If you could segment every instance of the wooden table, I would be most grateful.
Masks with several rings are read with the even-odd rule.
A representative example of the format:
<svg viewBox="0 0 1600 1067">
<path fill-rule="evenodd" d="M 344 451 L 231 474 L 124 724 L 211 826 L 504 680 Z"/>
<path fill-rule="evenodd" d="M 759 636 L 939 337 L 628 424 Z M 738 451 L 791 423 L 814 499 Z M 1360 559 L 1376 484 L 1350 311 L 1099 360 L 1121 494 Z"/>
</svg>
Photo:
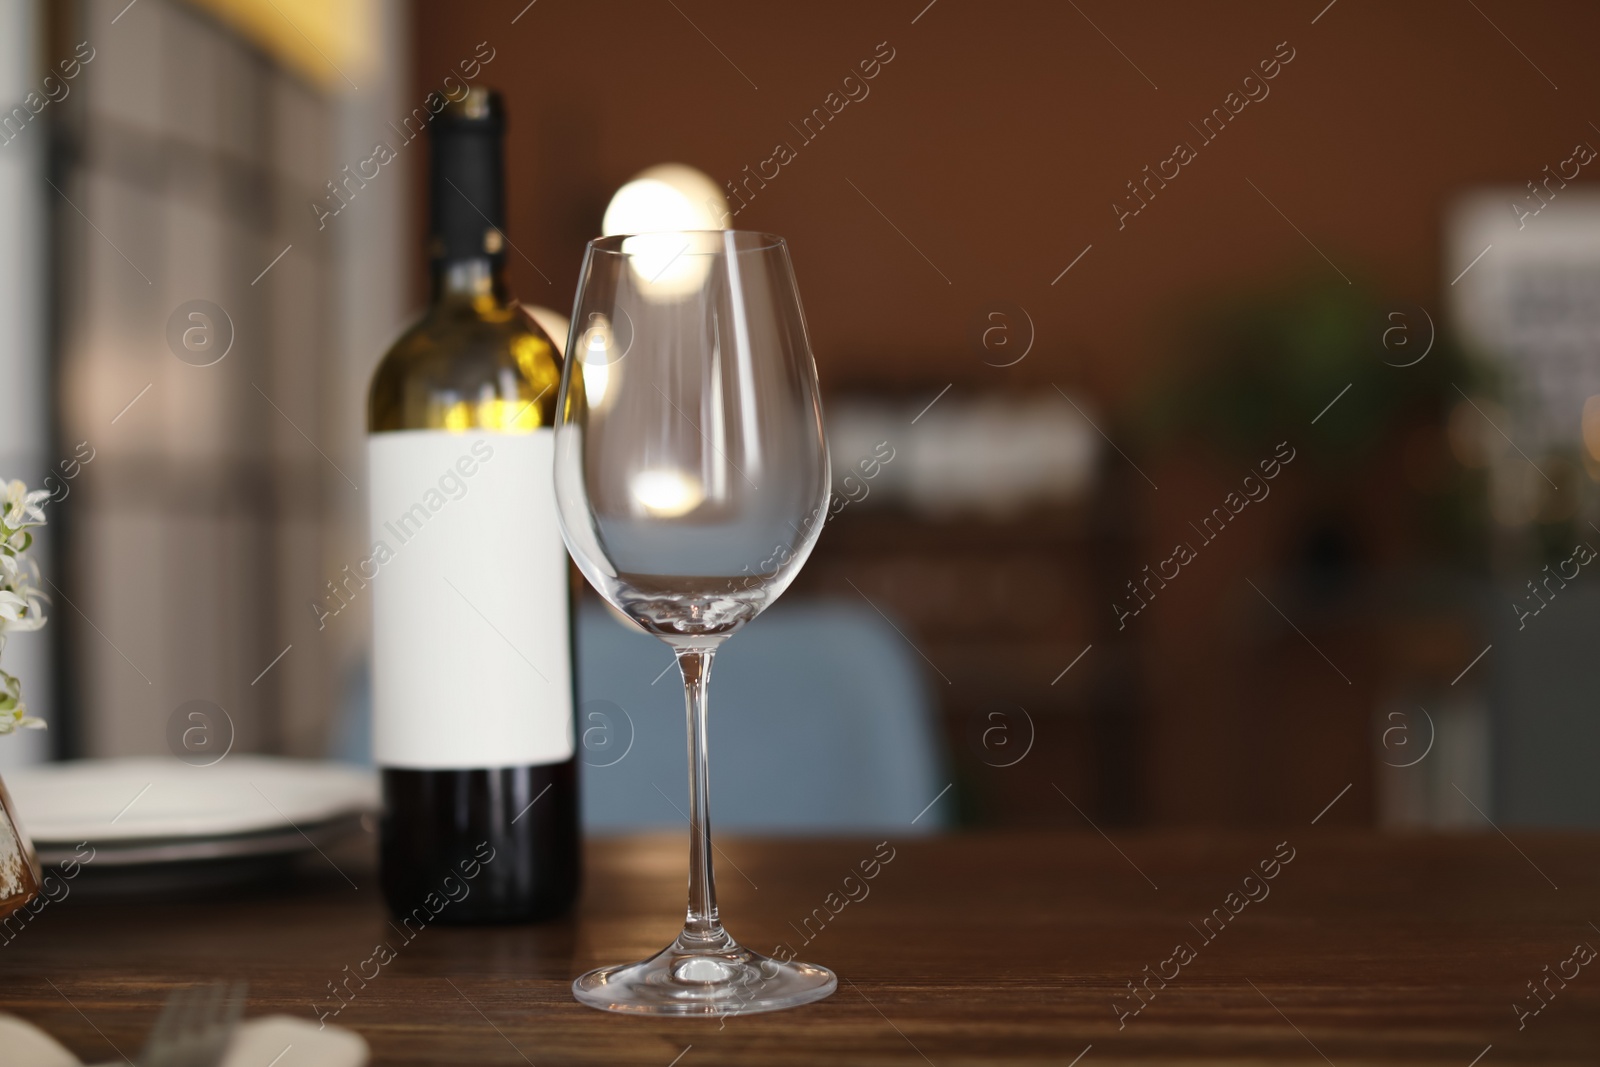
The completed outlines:
<svg viewBox="0 0 1600 1067">
<path fill-rule="evenodd" d="M 937 1064 L 1214 1063 L 1594 1064 L 1600 1061 L 1600 964 L 1570 963 L 1576 943 L 1599 946 L 1600 836 L 1537 833 L 1389 836 L 1305 827 L 1276 832 L 1065 835 L 995 835 L 899 840 L 872 882 L 844 885 L 845 876 L 875 852 L 875 841 L 720 840 L 721 909 L 735 935 L 764 952 L 786 942 L 841 974 L 840 990 L 826 1002 L 785 1013 L 662 1022 L 603 1014 L 573 1002 L 568 982 L 587 967 L 646 956 L 670 940 L 682 915 L 686 857 L 680 835 L 599 841 L 589 847 L 586 899 L 573 920 L 537 928 L 427 928 L 406 944 L 386 922 L 366 849 L 334 855 L 357 889 L 327 865 L 272 890 L 116 899 L 80 892 L 48 908 L 0 952 L 0 1007 L 47 1028 L 87 1061 L 134 1053 L 172 984 L 226 976 L 250 980 L 249 1014 L 314 1012 L 337 1004 L 329 991 L 386 940 L 400 949 L 331 1021 L 364 1034 L 378 1064 L 703 1065 Z M 1571 980 L 1549 979 L 1548 1006 L 1519 1023 L 1512 1004 L 1535 1007 L 1526 983 L 1577 969 Z M 1153 992 L 1140 1012 L 1127 983 L 1144 981 Z"/>
</svg>

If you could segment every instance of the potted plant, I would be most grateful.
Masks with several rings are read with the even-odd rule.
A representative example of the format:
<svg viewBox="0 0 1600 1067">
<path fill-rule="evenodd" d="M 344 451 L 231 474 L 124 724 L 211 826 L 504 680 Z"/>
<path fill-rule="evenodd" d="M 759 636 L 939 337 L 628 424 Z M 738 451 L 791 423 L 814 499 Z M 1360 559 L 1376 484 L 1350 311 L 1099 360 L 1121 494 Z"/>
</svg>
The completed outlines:
<svg viewBox="0 0 1600 1067">
<path fill-rule="evenodd" d="M 47 491 L 29 491 L 24 483 L 14 480 L 3 484 L 5 494 L 0 500 L 0 658 L 10 632 L 40 629 L 46 621 L 41 604 L 47 599 L 37 590 L 38 571 L 36 563 L 25 555 L 34 542 L 31 529 L 45 524 L 41 502 L 50 495 Z M 0 920 L 36 898 L 42 878 L 31 842 L 17 819 L 11 798 L 0 780 Z M 20 728 L 43 728 L 43 721 L 27 715 L 19 679 L 0 668 L 0 735 L 9 734 Z"/>
</svg>

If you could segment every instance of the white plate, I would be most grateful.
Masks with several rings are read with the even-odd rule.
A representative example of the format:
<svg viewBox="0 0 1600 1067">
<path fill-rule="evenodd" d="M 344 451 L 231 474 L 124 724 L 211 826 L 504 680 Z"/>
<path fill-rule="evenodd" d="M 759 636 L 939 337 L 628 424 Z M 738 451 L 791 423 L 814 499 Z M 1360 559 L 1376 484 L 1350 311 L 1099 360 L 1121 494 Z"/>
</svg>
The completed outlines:
<svg viewBox="0 0 1600 1067">
<path fill-rule="evenodd" d="M 5 780 L 14 801 L 19 821 L 37 844 L 65 846 L 85 841 L 109 845 L 124 842 L 216 837 L 300 828 L 378 811 L 381 802 L 376 772 L 339 764 L 237 754 L 209 767 L 195 767 L 175 759 L 146 758 L 74 761 L 7 770 Z"/>
</svg>

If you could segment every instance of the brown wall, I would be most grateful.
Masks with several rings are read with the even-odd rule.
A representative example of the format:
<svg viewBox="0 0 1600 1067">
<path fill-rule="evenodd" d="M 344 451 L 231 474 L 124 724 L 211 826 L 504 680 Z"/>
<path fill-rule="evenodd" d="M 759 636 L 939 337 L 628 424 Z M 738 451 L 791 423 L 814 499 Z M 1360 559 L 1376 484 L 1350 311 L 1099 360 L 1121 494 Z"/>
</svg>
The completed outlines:
<svg viewBox="0 0 1600 1067">
<path fill-rule="evenodd" d="M 567 308 L 582 249 L 611 191 L 637 170 L 661 161 L 688 161 L 723 182 L 766 159 L 781 139 L 799 151 L 735 222 L 790 237 L 825 384 L 967 380 L 976 387 L 1067 380 L 1118 391 L 1155 367 L 1176 304 L 1293 268 L 1331 270 L 1260 193 L 1264 193 L 1347 275 L 1416 301 L 1438 298 L 1441 205 L 1464 184 L 1528 181 L 1594 131 L 1585 108 L 1600 80 L 1591 56 L 1600 9 L 1580 3 L 1433 2 L 1381 3 L 1341 0 L 1312 24 L 1326 0 L 1131 5 L 939 1 L 912 23 L 926 1 L 784 5 L 711 0 L 537 3 L 512 22 L 526 0 L 417 4 L 417 102 L 483 40 L 497 51 L 481 78 L 507 92 L 511 117 L 511 238 L 554 282 L 548 285 L 517 255 L 510 259 L 521 296 Z M 994 298 L 1024 305 L 1041 338 L 1033 356 L 1005 373 L 980 365 L 969 340 L 973 322 Z M 1191 128 L 1284 40 L 1295 58 L 1213 143 L 1203 146 Z M 813 143 L 803 144 L 791 128 L 884 40 L 895 58 Z M 1144 166 L 1165 159 L 1180 138 L 1195 143 L 1199 156 L 1120 233 L 1111 204 Z M 848 183 L 853 182 L 938 268 L 937 272 Z M 1055 287 L 1049 283 L 1089 243 L 1094 247 Z"/>
<path fill-rule="evenodd" d="M 1589 4 L 1317 1 L 1175 4 L 925 2 L 780 5 L 687 0 L 611 3 L 508 0 L 477 5 L 418 4 L 416 101 L 483 41 L 497 51 L 483 78 L 509 96 L 511 237 L 552 281 L 512 255 L 516 289 L 525 300 L 568 308 L 583 247 L 612 191 L 642 167 L 686 161 L 725 181 L 768 158 L 781 139 L 799 150 L 735 221 L 790 238 L 825 387 L 933 395 L 937 390 L 1049 392 L 1052 381 L 1110 410 L 1193 355 L 1181 325 L 1196 307 L 1295 275 L 1338 284 L 1341 275 L 1386 297 L 1441 309 L 1443 289 L 1465 263 L 1441 263 L 1441 218 L 1456 191 L 1485 183 L 1520 185 L 1569 155 L 1575 141 L 1600 139 L 1587 108 L 1600 79 L 1591 58 L 1600 10 Z M 1039 634 L 1039 661 L 973 678 L 968 703 L 999 689 L 1039 713 L 1042 756 L 984 787 L 978 765 L 962 788 L 1018 796 L 1010 821 L 1078 820 L 1049 790 L 1110 796 L 1120 775 L 1135 777 L 1132 801 L 1099 803 L 1100 815 L 1169 822 L 1307 819 L 1346 783 L 1356 783 L 1328 821 L 1373 819 L 1372 715 L 1387 693 L 1465 661 L 1476 647 L 1472 621 L 1424 620 L 1409 645 L 1390 638 L 1411 622 L 1383 617 L 1381 568 L 1415 564 L 1396 516 L 1410 489 L 1400 462 L 1377 462 L 1349 511 L 1370 569 L 1335 609 L 1297 598 L 1289 571 L 1306 514 L 1342 498 L 1299 468 L 1271 507 L 1216 547 L 1131 635 L 1113 636 L 1062 686 L 1046 683 L 1094 634 L 1074 620 L 1079 607 L 1108 619 L 1103 602 L 1074 603 Z M 1183 522 L 1209 510 L 1238 479 L 1212 457 L 1178 451 L 1144 458 L 1159 493 L 1107 456 L 1127 503 L 1120 562 L 1063 537 L 1057 553 L 1109 572 L 1162 558 Z M 1004 370 L 983 364 L 973 327 L 1001 300 L 1027 309 L 1039 339 L 1028 359 Z M 880 47 L 894 58 L 809 145 L 792 127 Z M 1111 204 L 1182 140 L 1198 154 L 1122 229 Z M 1210 144 L 1193 129 L 1262 62 L 1293 56 Z M 1001 556 L 1030 544 L 1016 524 L 961 534 Z M 1138 766 L 1122 769 L 1085 739 L 1100 733 L 1134 739 Z M 1272 592 L 1322 650 L 1312 649 L 1245 581 Z M 840 531 L 809 568 L 822 576 L 850 541 Z M 1089 707 L 1096 690 L 1133 699 L 1134 711 Z M 939 640 L 906 603 L 899 606 L 919 639 Z M 960 735 L 960 702 L 944 707 L 950 734 Z"/>
</svg>

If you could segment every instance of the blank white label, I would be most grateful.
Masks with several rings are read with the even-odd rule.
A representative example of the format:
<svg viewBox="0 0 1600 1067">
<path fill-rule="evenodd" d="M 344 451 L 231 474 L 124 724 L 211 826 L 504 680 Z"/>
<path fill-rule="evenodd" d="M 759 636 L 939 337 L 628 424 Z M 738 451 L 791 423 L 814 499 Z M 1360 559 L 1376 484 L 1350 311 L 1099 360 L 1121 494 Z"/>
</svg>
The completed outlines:
<svg viewBox="0 0 1600 1067">
<path fill-rule="evenodd" d="M 526 434 L 418 430 L 369 435 L 372 559 L 384 557 L 372 582 L 374 615 L 373 678 L 375 760 L 380 766 L 423 769 L 483 768 L 563 762 L 574 754 L 567 555 L 560 534 L 553 488 L 553 431 L 544 428 Z"/>
</svg>

